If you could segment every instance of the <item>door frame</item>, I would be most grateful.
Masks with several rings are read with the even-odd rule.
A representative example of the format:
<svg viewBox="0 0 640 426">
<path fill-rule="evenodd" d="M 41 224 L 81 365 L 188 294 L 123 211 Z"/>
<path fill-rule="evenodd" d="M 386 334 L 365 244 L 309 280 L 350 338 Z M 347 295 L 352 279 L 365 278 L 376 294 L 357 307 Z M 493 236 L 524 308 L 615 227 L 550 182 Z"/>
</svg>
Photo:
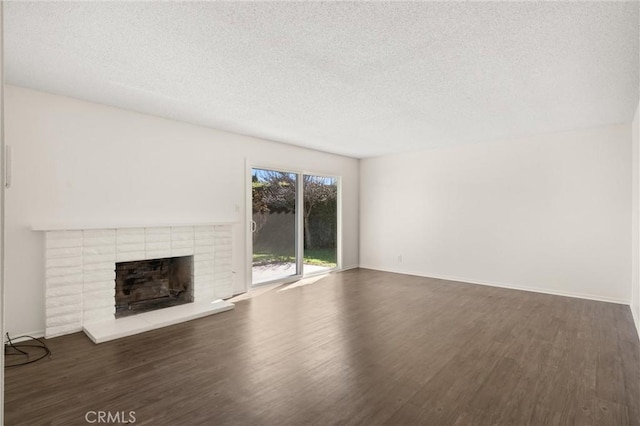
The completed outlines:
<svg viewBox="0 0 640 426">
<path fill-rule="evenodd" d="M 328 172 L 313 172 L 280 164 L 261 161 L 255 161 L 245 157 L 245 219 L 244 223 L 245 239 L 245 290 L 249 291 L 253 288 L 273 284 L 285 284 L 297 281 L 305 277 L 314 276 L 340 270 L 342 263 L 342 177 Z M 260 283 L 254 285 L 252 275 L 253 253 L 253 241 L 251 227 L 252 217 L 252 192 L 251 188 L 252 178 L 252 172 L 254 168 L 297 174 L 296 194 L 302 205 L 296 208 L 296 275 L 281 278 Z M 303 198 L 303 175 L 309 175 L 335 178 L 337 187 L 337 197 L 336 258 L 336 267 L 329 270 L 311 274 L 304 275 L 304 227 L 302 214 L 304 209 Z"/>
</svg>

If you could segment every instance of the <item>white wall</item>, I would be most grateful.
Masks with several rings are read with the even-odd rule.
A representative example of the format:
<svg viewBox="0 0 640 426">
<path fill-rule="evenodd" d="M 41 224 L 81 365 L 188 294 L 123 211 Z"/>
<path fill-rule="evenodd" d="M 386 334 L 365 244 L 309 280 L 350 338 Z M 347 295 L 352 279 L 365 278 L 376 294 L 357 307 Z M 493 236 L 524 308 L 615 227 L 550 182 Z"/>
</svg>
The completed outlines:
<svg viewBox="0 0 640 426">
<path fill-rule="evenodd" d="M 247 160 L 292 167 L 298 170 L 342 176 L 343 194 L 343 268 L 356 266 L 358 261 L 358 160 L 243 136 L 12 86 L 6 86 L 6 138 L 13 151 L 13 186 L 6 194 L 7 221 L 6 296 L 6 330 L 13 335 L 29 332 L 38 333 L 44 330 L 44 234 L 30 229 L 39 224 L 115 225 L 229 221 L 239 221 L 234 227 L 234 287 L 238 293 L 245 287 L 245 185 Z"/>
<path fill-rule="evenodd" d="M 631 308 L 637 331 L 640 337 L 640 152 L 639 129 L 639 125 L 640 103 L 635 114 L 632 126 L 632 285 Z"/>
<path fill-rule="evenodd" d="M 623 124 L 592 129 L 424 151 L 370 159 L 361 161 L 360 236 L 360 266 L 377 269 L 480 283 L 532 289 L 538 291 L 629 303 L 631 296 L 631 125 Z"/>
<path fill-rule="evenodd" d="M 5 303 L 4 278 L 4 256 L 5 252 L 4 243 L 4 224 L 5 220 L 4 215 L 5 200 L 4 191 L 3 179 L 0 179 L 0 332 L 4 337 L 5 333 L 5 316 L 4 307 Z M 3 109 L 4 103 L 4 71 L 3 62 L 4 54 L 3 50 L 4 18 L 3 12 L 4 4 L 0 5 L 0 104 L 0 176 L 4 176 L 4 153 L 5 147 L 3 135 L 4 119 L 4 113 Z M 4 423 L 4 356 L 0 356 L 0 425 Z"/>
</svg>

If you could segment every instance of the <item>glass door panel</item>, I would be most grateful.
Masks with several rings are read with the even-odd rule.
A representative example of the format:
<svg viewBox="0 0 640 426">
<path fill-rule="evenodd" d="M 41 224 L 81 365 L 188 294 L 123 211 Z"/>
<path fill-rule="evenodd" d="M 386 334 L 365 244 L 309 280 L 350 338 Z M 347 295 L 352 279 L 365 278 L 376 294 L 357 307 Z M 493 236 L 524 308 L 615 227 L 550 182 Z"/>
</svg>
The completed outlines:
<svg viewBox="0 0 640 426">
<path fill-rule="evenodd" d="M 297 244 L 298 228 L 296 216 L 298 201 L 298 174 L 272 170 L 252 168 L 252 221 L 251 226 L 253 247 L 252 278 L 252 285 L 279 280 L 301 274 L 299 268 Z"/>
<path fill-rule="evenodd" d="M 305 275 L 324 272 L 337 268 L 337 250 L 338 210 L 337 206 L 338 196 L 338 185 L 337 178 L 323 176 L 303 175 L 303 197 L 304 209 L 303 213 L 304 235 L 304 251 L 303 262 Z"/>
</svg>

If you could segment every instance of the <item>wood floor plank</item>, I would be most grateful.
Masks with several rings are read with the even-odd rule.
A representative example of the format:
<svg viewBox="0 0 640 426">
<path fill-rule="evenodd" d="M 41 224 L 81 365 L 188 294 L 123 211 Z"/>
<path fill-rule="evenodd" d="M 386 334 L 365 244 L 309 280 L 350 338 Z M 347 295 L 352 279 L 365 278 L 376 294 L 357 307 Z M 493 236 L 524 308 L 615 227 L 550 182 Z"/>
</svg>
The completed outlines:
<svg viewBox="0 0 640 426">
<path fill-rule="evenodd" d="M 238 302 L 235 310 L 96 346 L 81 333 L 48 340 L 53 356 L 30 365 L 6 369 L 5 418 L 6 425 L 83 425 L 86 411 L 135 412 L 136 425 L 276 425 L 327 424 L 460 425 L 640 425 L 640 346 L 628 306 L 360 269 L 330 275 L 307 285 L 283 285 Z"/>
</svg>

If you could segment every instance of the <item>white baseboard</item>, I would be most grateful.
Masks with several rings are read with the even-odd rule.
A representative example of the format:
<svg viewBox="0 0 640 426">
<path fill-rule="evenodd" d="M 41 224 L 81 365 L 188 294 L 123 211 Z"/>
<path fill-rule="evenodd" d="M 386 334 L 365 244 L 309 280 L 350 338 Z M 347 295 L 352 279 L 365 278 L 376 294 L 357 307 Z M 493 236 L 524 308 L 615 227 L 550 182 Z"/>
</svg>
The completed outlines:
<svg viewBox="0 0 640 426">
<path fill-rule="evenodd" d="M 359 268 L 360 266 L 356 264 L 356 265 L 347 266 L 342 268 L 336 271 L 339 272 L 343 272 L 348 270 L 355 269 Z"/>
<path fill-rule="evenodd" d="M 468 278 L 448 276 L 433 274 L 428 274 L 409 271 L 396 270 L 389 268 L 383 268 L 367 265 L 360 265 L 361 268 L 408 275 L 453 281 L 471 284 L 482 285 L 517 290 L 575 298 L 597 301 L 620 304 L 630 305 L 631 301 L 620 299 L 581 293 L 566 292 L 553 289 L 523 286 L 491 281 L 477 280 Z"/>
<path fill-rule="evenodd" d="M 640 313 L 636 312 L 636 309 L 635 311 L 632 305 L 631 308 L 632 315 L 636 329 L 639 338 L 640 340 Z"/>
</svg>

